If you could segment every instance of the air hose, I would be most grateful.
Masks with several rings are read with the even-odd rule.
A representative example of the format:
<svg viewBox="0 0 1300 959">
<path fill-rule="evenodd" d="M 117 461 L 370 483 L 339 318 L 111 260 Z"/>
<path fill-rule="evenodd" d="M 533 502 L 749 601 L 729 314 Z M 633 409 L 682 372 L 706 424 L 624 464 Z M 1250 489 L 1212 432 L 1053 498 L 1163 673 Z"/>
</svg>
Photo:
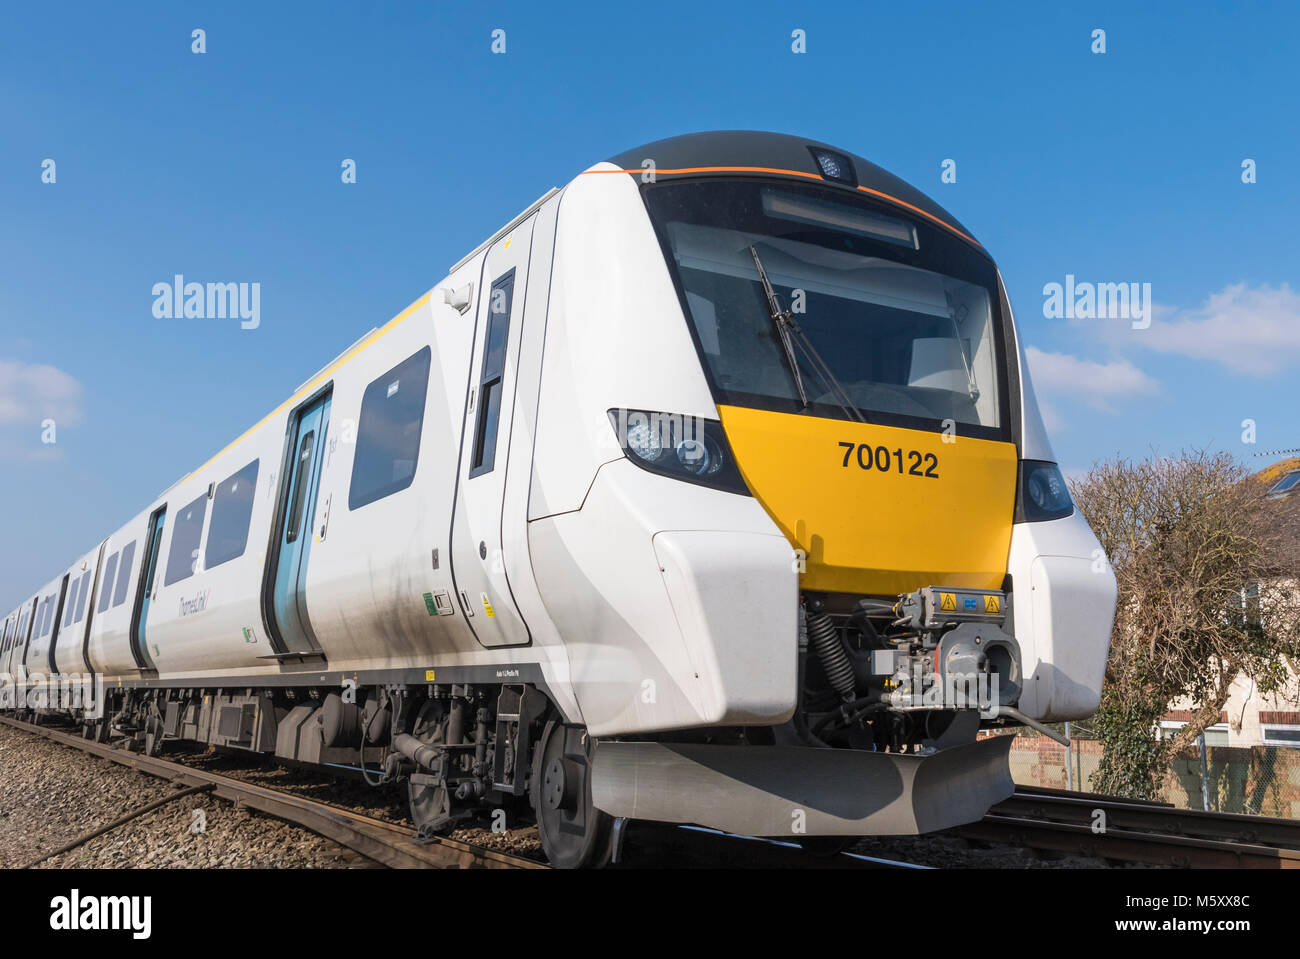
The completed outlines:
<svg viewBox="0 0 1300 959">
<path fill-rule="evenodd" d="M 855 692 L 855 675 L 848 652 L 840 641 L 832 618 L 826 613 L 807 614 L 807 629 L 810 646 L 814 651 L 831 687 L 845 699 L 852 699 Z"/>
</svg>

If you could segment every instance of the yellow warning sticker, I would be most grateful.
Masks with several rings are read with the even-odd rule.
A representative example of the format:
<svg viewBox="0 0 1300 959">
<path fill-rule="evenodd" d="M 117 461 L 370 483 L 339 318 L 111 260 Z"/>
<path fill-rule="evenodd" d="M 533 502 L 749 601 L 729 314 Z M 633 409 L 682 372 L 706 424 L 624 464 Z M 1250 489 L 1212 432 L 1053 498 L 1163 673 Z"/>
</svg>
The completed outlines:
<svg viewBox="0 0 1300 959">
<path fill-rule="evenodd" d="M 986 614 L 996 614 L 1000 613 L 1000 602 L 997 596 L 989 594 L 985 596 L 985 606 Z"/>
<path fill-rule="evenodd" d="M 494 610 L 486 593 L 481 593 L 481 600 L 486 615 L 490 618 L 494 618 L 495 616 Z"/>
<path fill-rule="evenodd" d="M 427 669 L 425 673 L 426 682 L 435 682 L 435 670 L 431 669 Z"/>
<path fill-rule="evenodd" d="M 946 611 L 955 612 L 957 608 L 956 595 L 953 593 L 944 592 L 940 594 L 940 607 L 942 611 Z"/>
</svg>

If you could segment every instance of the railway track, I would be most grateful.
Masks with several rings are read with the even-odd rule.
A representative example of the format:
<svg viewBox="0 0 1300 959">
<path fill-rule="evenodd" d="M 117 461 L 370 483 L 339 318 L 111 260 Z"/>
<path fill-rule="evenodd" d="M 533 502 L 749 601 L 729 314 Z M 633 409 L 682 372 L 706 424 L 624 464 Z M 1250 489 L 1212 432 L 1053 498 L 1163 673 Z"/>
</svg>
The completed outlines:
<svg viewBox="0 0 1300 959">
<path fill-rule="evenodd" d="M 1157 802 L 1019 786 L 1013 796 L 993 808 L 983 821 L 951 831 L 965 838 L 1062 853 L 1152 865 L 1199 868 L 1254 868 L 1277 869 L 1300 868 L 1300 821 L 1183 809 Z"/>
<path fill-rule="evenodd" d="M 550 868 L 544 863 L 444 836 L 426 844 L 413 839 L 410 825 L 367 815 L 282 788 L 272 788 L 249 780 L 250 766 L 227 770 L 230 775 L 195 764 L 189 756 L 182 761 L 144 755 L 107 744 L 99 744 L 50 726 L 41 726 L 0 716 L 2 723 L 172 782 L 179 791 L 96 830 L 103 833 L 146 811 L 192 791 L 204 791 L 237 804 L 256 809 L 326 837 L 383 866 L 403 868 Z M 790 843 L 725 834 L 716 831 L 648 822 L 630 823 L 621 861 L 613 868 L 739 868 L 762 869 L 898 869 L 925 868 L 908 863 L 852 854 L 816 854 Z M 332 769 L 334 775 L 351 776 L 351 769 Z M 74 845 L 91 838 L 83 835 Z"/>
<path fill-rule="evenodd" d="M 1012 797 L 994 807 L 983 820 L 948 832 L 969 840 L 1117 861 L 1179 867 L 1244 868 L 1300 868 L 1300 821 L 1179 809 L 1164 803 L 1019 786 Z M 0 716 L 0 722 L 173 783 L 180 794 L 202 792 L 306 828 L 380 865 L 393 868 L 434 868 L 545 869 L 545 863 L 448 837 L 419 842 L 412 837 L 411 828 L 335 805 L 171 760 L 147 756 L 47 727 Z M 788 844 L 638 823 L 630 831 L 626 866 L 684 864 L 758 868 L 910 868 L 914 864 L 853 855 L 813 856 Z M 98 831 L 115 828 L 116 821 Z"/>
<path fill-rule="evenodd" d="M 545 869 L 547 864 L 448 838 L 417 842 L 407 828 L 333 805 L 282 792 L 220 774 L 94 742 L 50 728 L 0 717 L 0 723 L 43 736 L 53 741 L 169 781 L 186 791 L 204 786 L 211 795 L 262 812 L 300 826 L 340 844 L 381 865 L 394 868 L 434 868 Z"/>
</svg>

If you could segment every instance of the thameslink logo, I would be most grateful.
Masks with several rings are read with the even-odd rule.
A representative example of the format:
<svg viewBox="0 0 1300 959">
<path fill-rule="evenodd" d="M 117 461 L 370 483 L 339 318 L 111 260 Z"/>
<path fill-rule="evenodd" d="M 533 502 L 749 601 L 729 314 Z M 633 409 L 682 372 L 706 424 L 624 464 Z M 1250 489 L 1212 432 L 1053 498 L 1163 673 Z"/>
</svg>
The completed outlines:
<svg viewBox="0 0 1300 959">
<path fill-rule="evenodd" d="M 241 329 L 252 330 L 260 326 L 260 282 L 214 283 L 185 282 L 183 274 L 176 274 L 171 283 L 161 282 L 154 284 L 151 291 L 154 297 L 153 316 L 160 319 L 182 318 L 212 319 L 240 318 Z"/>
<path fill-rule="evenodd" d="M 51 900 L 50 928 L 57 931 L 97 930 L 102 931 L 131 931 L 134 939 L 149 939 L 151 934 L 151 896 L 82 896 L 75 887 L 68 896 L 58 896 Z"/>
<path fill-rule="evenodd" d="M 186 599 L 182 597 L 179 602 L 179 614 L 181 617 L 205 611 L 210 597 L 211 588 L 199 594 L 192 599 Z"/>
<path fill-rule="evenodd" d="M 1133 329 L 1146 329 L 1151 325 L 1151 283 L 1108 283 L 1076 282 L 1074 274 L 1067 274 L 1064 285 L 1051 281 L 1043 287 L 1044 302 L 1043 315 L 1049 319 L 1129 319 Z"/>
</svg>

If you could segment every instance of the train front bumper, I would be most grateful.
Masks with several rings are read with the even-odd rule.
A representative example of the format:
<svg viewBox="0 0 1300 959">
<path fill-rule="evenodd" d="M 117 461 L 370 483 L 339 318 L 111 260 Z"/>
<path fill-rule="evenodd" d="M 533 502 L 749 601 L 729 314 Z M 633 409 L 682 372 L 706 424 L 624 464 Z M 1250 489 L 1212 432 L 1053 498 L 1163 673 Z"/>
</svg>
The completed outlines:
<svg viewBox="0 0 1300 959">
<path fill-rule="evenodd" d="M 786 746 L 739 746 L 637 742 L 598 742 L 592 767 L 593 804 L 615 817 L 692 824 L 745 835 L 793 839 L 811 835 L 909 835 L 935 831 L 983 819 L 989 808 L 1012 794 L 1014 788 L 1009 769 L 1010 736 L 994 736 L 924 755 Z"/>
</svg>

